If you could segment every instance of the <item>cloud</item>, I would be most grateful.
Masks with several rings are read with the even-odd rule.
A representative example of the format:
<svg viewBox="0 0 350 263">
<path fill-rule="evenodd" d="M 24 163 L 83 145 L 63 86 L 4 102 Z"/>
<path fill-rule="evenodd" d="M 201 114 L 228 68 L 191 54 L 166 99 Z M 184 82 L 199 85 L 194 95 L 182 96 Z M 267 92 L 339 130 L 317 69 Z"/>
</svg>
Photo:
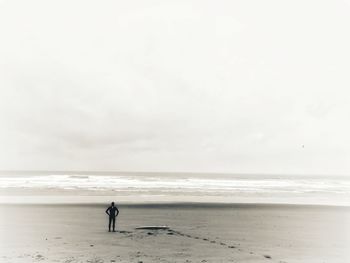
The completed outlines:
<svg viewBox="0 0 350 263">
<path fill-rule="evenodd" d="M 183 2 L 108 1 L 103 4 L 93 1 L 62 1 L 58 2 L 17 0 L 0 2 L 0 141 L 0 169 L 48 169 L 174 171 L 306 173 L 349 173 L 348 155 L 350 126 L 346 123 L 350 112 L 348 97 L 350 46 L 347 30 L 350 23 L 348 12 L 350 7 L 342 1 L 325 2 L 309 1 L 286 3 L 271 1 L 249 3 L 226 1 L 218 3 L 192 0 Z"/>
</svg>

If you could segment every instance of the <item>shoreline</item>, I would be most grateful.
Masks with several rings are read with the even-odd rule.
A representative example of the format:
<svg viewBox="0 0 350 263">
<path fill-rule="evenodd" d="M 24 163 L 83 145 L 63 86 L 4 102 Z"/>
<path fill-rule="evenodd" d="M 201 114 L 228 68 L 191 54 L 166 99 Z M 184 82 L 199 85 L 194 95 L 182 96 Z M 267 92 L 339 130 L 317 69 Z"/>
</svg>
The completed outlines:
<svg viewBox="0 0 350 263">
<path fill-rule="evenodd" d="M 149 208 L 156 209 L 179 208 L 184 209 L 188 208 L 190 209 L 197 208 L 216 209 L 214 208 L 222 209 L 226 208 L 247 209 L 266 208 L 273 209 L 290 208 L 295 209 L 300 208 L 321 209 L 319 208 L 332 209 L 341 209 L 350 210 L 350 206 L 340 205 L 311 204 L 304 204 L 282 203 L 224 203 L 208 202 L 210 203 L 202 202 L 155 202 L 145 203 L 123 202 L 121 203 L 116 203 L 117 206 L 121 208 Z M 65 206 L 72 207 L 76 206 L 83 207 L 104 207 L 109 205 L 109 202 L 103 203 L 98 202 L 84 203 L 65 203 L 0 203 L 0 206 L 45 206 L 49 206 L 60 207 Z"/>
</svg>

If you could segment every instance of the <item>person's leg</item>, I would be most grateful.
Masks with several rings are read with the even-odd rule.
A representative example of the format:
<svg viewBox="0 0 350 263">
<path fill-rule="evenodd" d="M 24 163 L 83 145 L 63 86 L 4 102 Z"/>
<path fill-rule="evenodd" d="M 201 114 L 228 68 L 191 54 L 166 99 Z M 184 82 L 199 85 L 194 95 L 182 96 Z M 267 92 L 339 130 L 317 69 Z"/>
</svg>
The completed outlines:
<svg viewBox="0 0 350 263">
<path fill-rule="evenodd" d="M 111 225 L 112 217 L 109 217 L 109 233 L 111 230 Z"/>
<path fill-rule="evenodd" d="M 113 217 L 113 232 L 115 232 L 115 217 Z"/>
</svg>

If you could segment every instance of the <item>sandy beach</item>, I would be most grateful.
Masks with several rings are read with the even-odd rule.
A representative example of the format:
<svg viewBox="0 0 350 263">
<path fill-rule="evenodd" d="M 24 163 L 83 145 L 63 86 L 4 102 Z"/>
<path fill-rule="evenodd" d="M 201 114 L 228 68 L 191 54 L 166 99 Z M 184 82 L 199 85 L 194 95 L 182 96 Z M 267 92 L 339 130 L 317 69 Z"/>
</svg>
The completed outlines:
<svg viewBox="0 0 350 263">
<path fill-rule="evenodd" d="M 349 229 L 350 209 L 342 207 L 246 204 L 226 205 L 204 204 L 179 204 L 119 205 L 120 215 L 117 220 L 117 233 L 107 231 L 107 217 L 104 212 L 106 205 L 56 205 L 0 205 L 0 212 L 0 239 L 1 262 L 155 262 L 277 262 L 281 263 L 304 262 L 349 262 L 348 252 L 350 241 Z M 138 230 L 134 228 L 145 225 L 165 225 L 170 228 L 166 230 Z"/>
</svg>

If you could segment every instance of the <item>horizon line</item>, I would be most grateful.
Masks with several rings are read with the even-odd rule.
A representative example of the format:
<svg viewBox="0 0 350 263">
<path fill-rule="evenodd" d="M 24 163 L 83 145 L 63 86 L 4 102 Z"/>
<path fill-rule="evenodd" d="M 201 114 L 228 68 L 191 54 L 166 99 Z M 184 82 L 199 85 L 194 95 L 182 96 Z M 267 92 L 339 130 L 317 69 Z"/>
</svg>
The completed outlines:
<svg viewBox="0 0 350 263">
<path fill-rule="evenodd" d="M 208 174 L 225 175 L 244 175 L 249 176 L 258 175 L 287 176 L 349 176 L 349 174 L 323 174 L 309 173 L 305 174 L 301 173 L 280 173 L 272 172 L 274 173 L 260 172 L 262 173 L 256 172 L 252 173 L 246 172 L 213 172 L 191 171 L 137 171 L 113 170 L 39 170 L 0 170 L 0 174 L 5 173 L 90 173 L 88 174 L 97 173 L 113 174 L 118 173 L 133 173 L 156 174 L 160 174 L 164 173 L 169 174 L 205 174 L 210 175 Z"/>
</svg>

